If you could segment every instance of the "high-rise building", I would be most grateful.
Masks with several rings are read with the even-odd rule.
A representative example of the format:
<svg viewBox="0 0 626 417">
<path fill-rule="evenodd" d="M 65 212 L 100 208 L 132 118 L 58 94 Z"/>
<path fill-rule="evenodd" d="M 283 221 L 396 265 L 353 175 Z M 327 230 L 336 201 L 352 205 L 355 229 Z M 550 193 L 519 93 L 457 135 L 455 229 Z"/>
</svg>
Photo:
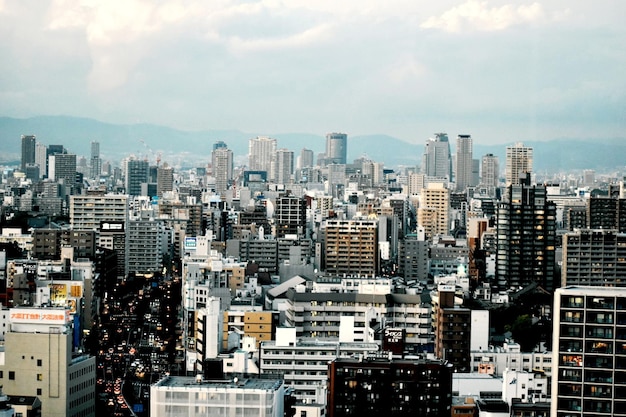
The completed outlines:
<svg viewBox="0 0 626 417">
<path fill-rule="evenodd" d="M 506 186 L 513 184 L 519 184 L 526 178 L 527 174 L 531 174 L 533 167 L 533 148 L 524 146 L 523 143 L 517 143 L 512 146 L 507 146 L 506 151 L 506 166 L 505 171 Z"/>
<path fill-rule="evenodd" d="M 39 166 L 40 177 L 47 177 L 48 165 L 48 150 L 46 145 L 37 141 L 35 149 L 35 164 Z"/>
<path fill-rule="evenodd" d="M 343 133 L 337 133 L 333 132 L 326 135 L 326 164 L 347 164 L 347 134 Z"/>
<path fill-rule="evenodd" d="M 306 200 L 292 195 L 285 195 L 277 198 L 276 200 L 274 216 L 276 225 L 276 233 L 277 237 L 282 238 L 287 235 L 304 236 L 306 229 Z"/>
<path fill-rule="evenodd" d="M 273 171 L 275 163 L 277 144 L 276 139 L 260 136 L 249 140 L 249 170 L 254 171 L 264 171 L 267 173 L 269 180 L 273 179 Z"/>
<path fill-rule="evenodd" d="M 212 169 L 215 180 L 215 189 L 217 194 L 222 195 L 225 193 L 233 179 L 233 154 L 232 150 L 228 149 L 225 143 L 221 142 L 216 143 L 212 152 Z"/>
<path fill-rule="evenodd" d="M 455 287 L 451 285 L 444 285 L 439 287 L 438 292 L 438 299 L 435 314 L 435 321 L 434 326 L 435 330 L 435 354 L 440 359 L 446 360 L 453 364 L 456 372 L 470 372 L 470 346 L 471 324 L 471 310 L 467 308 L 463 308 L 455 304 Z"/>
<path fill-rule="evenodd" d="M 530 186 L 530 173 L 522 184 L 509 185 L 506 201 L 499 203 L 497 211 L 497 241 L 496 274 L 500 284 L 510 287 L 526 286 L 534 281 L 550 292 L 557 286 L 555 274 L 556 222 L 556 204 L 547 199 L 546 187 L 542 185 Z"/>
<path fill-rule="evenodd" d="M 60 154 L 57 153 L 49 156 L 49 165 L 48 176 L 55 181 L 62 183 L 69 191 L 76 183 L 76 154 L 66 154 L 68 153 Z M 71 194 L 70 190 L 67 194 Z"/>
<path fill-rule="evenodd" d="M 36 137 L 33 135 L 21 135 L 21 168 L 22 172 L 25 172 L 26 166 L 29 164 L 35 164 L 36 160 L 35 159 Z"/>
<path fill-rule="evenodd" d="M 587 206 L 586 215 L 588 228 L 593 229 L 615 229 L 621 233 L 626 233 L 626 199 L 609 196 L 591 196 L 587 201 Z"/>
<path fill-rule="evenodd" d="M 430 177 L 444 178 L 448 181 L 450 181 L 452 177 L 452 170 L 450 146 L 447 134 L 445 133 L 436 133 L 434 138 L 430 138 L 426 141 L 422 164 L 422 172 Z"/>
<path fill-rule="evenodd" d="M 157 196 L 162 197 L 165 192 L 173 191 L 174 187 L 174 169 L 166 163 L 162 165 L 157 167 Z"/>
<path fill-rule="evenodd" d="M 303 148 L 300 153 L 300 154 L 298 162 L 298 168 L 302 168 L 313 167 L 314 159 L 314 153 L 313 151 L 309 149 Z"/>
<path fill-rule="evenodd" d="M 166 228 L 163 221 L 152 218 L 142 218 L 128 221 L 126 231 L 126 241 L 133 244 L 126 244 L 126 263 L 128 272 L 145 273 L 160 271 L 163 266 L 163 256 L 168 253 L 169 245 L 169 232 Z"/>
<path fill-rule="evenodd" d="M 92 141 L 91 144 L 90 168 L 90 178 L 95 179 L 99 178 L 101 171 L 102 162 L 100 158 L 100 144 L 96 141 Z"/>
<path fill-rule="evenodd" d="M 553 364 L 559 368 L 552 372 L 551 417 L 559 417 L 626 416 L 626 288 L 582 286 L 558 288 L 555 292 L 553 323 Z"/>
<path fill-rule="evenodd" d="M 619 233 L 615 230 L 599 229 L 584 229 L 566 233 L 563 237 L 563 261 L 561 281 L 561 286 L 595 286 L 626 287 L 626 234 Z"/>
<path fill-rule="evenodd" d="M 276 173 L 275 182 L 278 184 L 288 184 L 292 182 L 291 177 L 293 173 L 294 161 L 294 155 L 293 151 L 287 149 L 281 148 L 276 151 Z"/>
<path fill-rule="evenodd" d="M 449 190 L 441 183 L 430 183 L 421 192 L 419 199 L 418 217 L 417 221 L 420 226 L 424 227 L 428 239 L 432 239 L 436 235 L 448 235 L 451 228 L 449 218 L 450 194 Z"/>
<path fill-rule="evenodd" d="M 96 399 L 95 395 L 96 367 L 95 358 L 81 353 L 73 345 L 73 321 L 67 308 L 10 308 L 8 330 L 5 335 L 4 352 L 0 366 L 2 378 L 3 392 L 12 397 L 19 396 L 38 397 L 41 401 L 41 415 L 54 417 L 75 416 L 95 416 Z"/>
<path fill-rule="evenodd" d="M 372 277 L 378 275 L 379 263 L 378 238 L 378 223 L 374 220 L 326 220 L 324 227 L 324 236 L 325 272 L 330 275 L 365 276 Z"/>
<path fill-rule="evenodd" d="M 463 191 L 469 186 L 476 185 L 473 180 L 473 141 L 470 135 L 458 135 L 456 145 L 455 177 L 456 190 Z"/>
<path fill-rule="evenodd" d="M 128 218 L 129 213 L 128 204 L 128 196 L 124 195 L 76 195 L 70 197 L 70 209 L 69 211 L 71 228 L 75 230 L 99 230 L 102 222 L 114 222 L 124 225 Z"/>
<path fill-rule="evenodd" d="M 499 184 L 499 162 L 498 157 L 490 153 L 482 156 L 481 173 L 481 185 L 485 187 L 496 189 Z"/>
<path fill-rule="evenodd" d="M 402 417 L 416 416 L 431 417 L 447 416 L 451 414 L 453 365 L 444 362 L 424 359 L 395 359 L 387 357 L 343 358 L 332 361 L 329 366 L 329 386 L 328 417 L 356 416 L 367 417 L 379 417 L 383 415 Z"/>
<path fill-rule="evenodd" d="M 147 160 L 129 159 L 125 161 L 125 184 L 126 194 L 133 196 L 138 196 L 142 195 L 142 184 L 148 183 L 149 165 Z"/>
</svg>

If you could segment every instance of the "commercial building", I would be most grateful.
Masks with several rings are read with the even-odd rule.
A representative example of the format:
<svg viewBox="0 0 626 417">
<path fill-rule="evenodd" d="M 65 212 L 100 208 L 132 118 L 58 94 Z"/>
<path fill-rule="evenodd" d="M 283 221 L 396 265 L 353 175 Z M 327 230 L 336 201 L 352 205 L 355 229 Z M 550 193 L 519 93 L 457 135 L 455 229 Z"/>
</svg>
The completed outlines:
<svg viewBox="0 0 626 417">
<path fill-rule="evenodd" d="M 269 179 L 274 179 L 274 168 L 276 155 L 277 143 L 276 139 L 260 136 L 249 140 L 249 149 L 248 156 L 249 158 L 248 169 L 252 171 L 265 171 Z"/>
<path fill-rule="evenodd" d="M 448 135 L 445 133 L 436 133 L 434 138 L 429 138 L 426 142 L 422 162 L 422 171 L 426 176 L 430 177 L 445 178 L 446 182 L 452 180 L 452 168 L 450 146 L 448 139 Z"/>
<path fill-rule="evenodd" d="M 626 289 L 622 288 L 579 286 L 558 288 L 555 292 L 553 323 L 553 361 L 559 368 L 553 372 L 551 398 L 551 417 L 581 416 L 626 416 Z"/>
<path fill-rule="evenodd" d="M 326 135 L 326 149 L 325 160 L 327 165 L 334 164 L 347 164 L 347 134 L 343 133 L 337 133 L 333 132 Z"/>
<path fill-rule="evenodd" d="M 10 396 L 37 396 L 41 401 L 42 416 L 61 417 L 95 416 L 95 391 L 96 369 L 95 358 L 81 353 L 73 347 L 73 338 L 72 319 L 67 308 L 14 308 L 9 310 L 9 321 L 10 329 L 5 335 L 5 348 L 4 361 L 0 365 L 0 383 L 3 387 L 3 392 Z"/>
<path fill-rule="evenodd" d="M 36 137 L 33 135 L 21 135 L 21 168 L 22 172 L 25 172 L 27 165 L 36 163 L 35 157 L 36 141 Z"/>
<path fill-rule="evenodd" d="M 476 185 L 473 180 L 473 141 L 470 135 L 458 135 L 456 143 L 455 176 L 455 180 L 456 190 L 460 191 L 464 191 L 467 187 Z"/>
<path fill-rule="evenodd" d="M 128 196 L 124 195 L 103 194 L 93 195 L 76 195 L 70 197 L 70 225 L 73 230 L 99 230 L 102 222 L 112 222 L 125 223 L 128 219 Z"/>
<path fill-rule="evenodd" d="M 133 196 L 142 196 L 142 184 L 147 184 L 149 175 L 149 164 L 147 160 L 129 159 L 125 161 L 125 186 L 126 194 Z"/>
<path fill-rule="evenodd" d="M 378 222 L 374 220 L 333 220 L 329 219 L 323 224 L 324 238 L 324 271 L 330 276 L 366 276 L 373 277 L 377 275 L 379 266 L 378 237 Z"/>
<path fill-rule="evenodd" d="M 329 374 L 328 417 L 354 416 L 369 417 L 388 415 L 401 417 L 410 416 L 438 417 L 451 415 L 453 366 L 445 362 L 422 359 L 395 359 L 387 357 L 345 358 L 336 359 L 329 364 Z"/>
<path fill-rule="evenodd" d="M 162 379 L 150 387 L 150 413 L 155 416 L 168 417 L 186 416 L 190 417 L 221 416 L 272 417 L 284 417 L 285 387 L 281 379 L 256 379 L 235 377 L 229 380 L 204 380 L 200 377 L 181 377 L 169 376 Z"/>
<path fill-rule="evenodd" d="M 430 241 L 435 235 L 447 235 L 451 229 L 449 215 L 450 197 L 450 193 L 443 183 L 429 183 L 426 188 L 422 189 L 419 198 L 419 207 L 417 213 L 417 223 L 424 228 L 427 237 Z"/>
<path fill-rule="evenodd" d="M 505 185 L 508 186 L 515 184 L 520 184 L 522 179 L 523 180 L 532 172 L 533 164 L 533 148 L 524 146 L 523 143 L 516 143 L 515 145 L 506 147 Z"/>
</svg>

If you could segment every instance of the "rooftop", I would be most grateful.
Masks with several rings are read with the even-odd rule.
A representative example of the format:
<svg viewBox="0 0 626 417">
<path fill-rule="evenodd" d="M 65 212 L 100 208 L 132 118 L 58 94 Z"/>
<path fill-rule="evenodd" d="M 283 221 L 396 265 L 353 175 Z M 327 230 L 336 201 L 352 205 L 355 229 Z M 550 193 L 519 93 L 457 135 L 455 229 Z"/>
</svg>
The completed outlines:
<svg viewBox="0 0 626 417">
<path fill-rule="evenodd" d="M 209 389 L 233 389 L 256 390 L 277 391 L 282 385 L 284 381 L 276 379 L 263 379 L 237 378 L 222 380 L 200 380 L 195 377 L 172 376 L 168 376 L 156 382 L 155 387 L 180 388 L 192 388 L 203 387 Z"/>
</svg>

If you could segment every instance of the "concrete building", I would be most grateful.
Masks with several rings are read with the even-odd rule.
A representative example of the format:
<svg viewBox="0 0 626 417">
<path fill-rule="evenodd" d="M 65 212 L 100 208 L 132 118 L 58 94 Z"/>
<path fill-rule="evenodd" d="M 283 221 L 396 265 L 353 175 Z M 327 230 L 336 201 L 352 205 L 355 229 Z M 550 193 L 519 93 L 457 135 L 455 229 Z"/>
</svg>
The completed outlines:
<svg viewBox="0 0 626 417">
<path fill-rule="evenodd" d="M 325 159 L 326 165 L 335 164 L 347 164 L 347 134 L 343 133 L 328 133 L 326 136 L 326 148 Z"/>
<path fill-rule="evenodd" d="M 306 200 L 292 195 L 283 195 L 276 199 L 274 215 L 276 230 L 276 237 L 283 238 L 288 235 L 300 237 L 304 237 L 306 232 Z"/>
<path fill-rule="evenodd" d="M 328 417 L 354 416 L 371 417 L 385 415 L 402 417 L 409 416 L 437 417 L 450 415 L 452 398 L 452 366 L 443 362 L 423 359 L 394 359 L 387 357 L 366 357 L 362 359 L 337 359 L 331 362 L 329 368 L 329 385 Z"/>
<path fill-rule="evenodd" d="M 456 144 L 455 173 L 454 171 L 456 190 L 459 191 L 464 191 L 467 187 L 477 185 L 474 181 L 473 168 L 474 168 L 473 157 L 473 141 L 470 135 L 459 135 L 458 134 Z"/>
<path fill-rule="evenodd" d="M 294 152 L 288 149 L 282 148 L 276 151 L 276 165 L 275 182 L 278 184 L 283 184 L 283 185 L 292 183 L 292 177 L 294 170 Z"/>
<path fill-rule="evenodd" d="M 33 135 L 21 135 L 21 169 L 24 173 L 27 165 L 36 163 L 35 157 L 36 141 L 36 137 Z"/>
<path fill-rule="evenodd" d="M 557 289 L 555 293 L 553 323 L 553 361 L 559 369 L 553 372 L 551 398 L 551 417 L 578 416 L 626 416 L 626 288 L 571 286 Z"/>
<path fill-rule="evenodd" d="M 487 154 L 482 157 L 481 170 L 481 180 L 480 184 L 481 186 L 494 191 L 498 187 L 500 174 L 499 169 L 499 162 L 498 157 L 492 154 Z"/>
<path fill-rule="evenodd" d="M 76 155 L 64 153 L 65 154 L 54 154 L 49 156 L 48 177 L 62 184 L 66 189 L 65 194 L 70 196 L 73 192 L 72 191 L 76 184 Z"/>
<path fill-rule="evenodd" d="M 147 160 L 127 159 L 124 166 L 125 183 L 125 188 L 126 194 L 133 196 L 142 196 L 142 184 L 148 184 L 149 168 L 149 164 Z"/>
<path fill-rule="evenodd" d="M 70 196 L 70 225 L 73 230 L 99 230 L 102 222 L 115 222 L 123 224 L 128 220 L 129 211 L 128 208 L 128 196 L 124 195 L 103 194 L 93 195 L 89 194 L 85 195 Z"/>
<path fill-rule="evenodd" d="M 422 162 L 422 171 L 426 176 L 443 178 L 447 181 L 451 181 L 452 177 L 452 168 L 450 146 L 448 139 L 448 135 L 445 133 L 436 133 L 434 138 L 429 138 L 426 142 Z"/>
<path fill-rule="evenodd" d="M 345 358 L 363 356 L 379 351 L 379 345 L 375 343 L 354 343 L 334 341 L 322 341 L 315 339 L 304 339 L 296 337 L 296 328 L 276 328 L 276 340 L 265 341 L 260 344 L 260 370 L 262 374 L 272 374 L 281 375 L 285 382 L 286 386 L 294 390 L 294 394 L 297 400 L 307 404 L 320 404 L 326 406 L 327 396 L 328 363 L 338 358 Z"/>
<path fill-rule="evenodd" d="M 598 286 L 621 287 L 626 286 L 626 233 L 619 233 L 614 229 L 583 229 L 563 234 L 563 262 L 561 280 L 561 286 Z"/>
<path fill-rule="evenodd" d="M 450 196 L 449 190 L 445 187 L 443 183 L 429 183 L 426 188 L 421 191 L 419 199 L 419 207 L 417 213 L 417 219 L 418 225 L 423 227 L 427 237 L 430 241 L 435 235 L 448 235 L 451 228 L 449 216 Z"/>
<path fill-rule="evenodd" d="M 498 204 L 497 215 L 497 258 L 496 272 L 499 285 L 509 287 L 525 286 L 535 281 L 546 290 L 551 291 L 558 286 L 558 277 L 555 277 L 556 265 L 555 255 L 556 247 L 556 207 L 554 203 L 548 200 L 545 186 L 541 185 L 530 186 L 530 174 L 527 174 L 525 181 L 520 184 L 513 184 L 508 187 L 506 201 Z"/>
<path fill-rule="evenodd" d="M 157 167 L 157 191 L 156 193 L 158 197 L 163 197 L 163 194 L 174 190 L 174 169 L 166 163 L 162 165 Z"/>
<path fill-rule="evenodd" d="M 470 368 L 470 356 L 471 316 L 471 310 L 467 308 L 463 308 L 455 304 L 455 294 L 454 287 L 450 286 L 439 286 L 439 301 L 436 311 L 435 336 L 435 354 L 439 359 L 446 360 L 453 364 L 456 372 L 469 372 Z"/>
<path fill-rule="evenodd" d="M 224 195 L 226 191 L 229 187 L 233 179 L 233 169 L 234 165 L 233 158 L 233 151 L 225 147 L 217 147 L 212 152 L 212 171 L 215 178 L 215 192 L 220 195 Z"/>
<path fill-rule="evenodd" d="M 80 416 L 95 416 L 95 391 L 96 369 L 95 358 L 81 353 L 73 348 L 72 320 L 68 309 L 50 308 L 12 308 L 10 312 L 10 331 L 5 334 L 5 347 L 4 362 L 0 364 L 1 384 L 5 393 L 10 396 L 37 396 L 42 402 L 42 415 L 51 417 Z"/>
<path fill-rule="evenodd" d="M 523 143 L 517 143 L 512 146 L 507 146 L 506 151 L 505 183 L 507 187 L 511 185 L 520 184 L 520 180 L 526 178 L 527 174 L 531 174 L 533 167 L 533 148 L 524 146 Z"/>
<path fill-rule="evenodd" d="M 587 208 L 586 212 L 587 224 L 588 229 L 615 229 L 620 233 L 626 233 L 626 199 L 609 196 L 605 197 L 601 196 L 597 197 L 591 196 L 587 201 Z"/>
<path fill-rule="evenodd" d="M 102 161 L 100 158 L 100 143 L 96 141 L 91 141 L 90 165 L 90 173 L 89 175 L 91 179 L 99 179 L 102 169 Z"/>
<path fill-rule="evenodd" d="M 143 273 L 160 272 L 163 267 L 163 256 L 170 253 L 171 245 L 171 231 L 166 228 L 163 221 L 146 215 L 141 218 L 130 220 L 126 223 L 126 263 L 128 272 Z"/>
<path fill-rule="evenodd" d="M 273 178 L 277 145 L 276 139 L 260 136 L 259 137 L 253 138 L 249 140 L 249 149 L 248 156 L 249 158 L 248 169 L 252 171 L 266 171 L 268 179 L 272 180 Z"/>
<path fill-rule="evenodd" d="M 333 220 L 329 219 L 322 225 L 324 236 L 324 271 L 329 275 L 366 276 L 373 277 L 378 274 L 379 264 L 378 241 L 378 222 L 374 220 Z"/>
<path fill-rule="evenodd" d="M 541 352 L 522 352 L 519 344 L 510 341 L 504 343 L 503 346 L 491 346 L 487 347 L 483 346 L 478 350 L 471 349 L 471 372 L 484 373 L 501 377 L 506 370 L 513 371 L 528 372 L 541 371 L 548 377 L 552 376 L 553 367 L 552 360 L 552 352 L 545 351 Z"/>
<path fill-rule="evenodd" d="M 162 417 L 176 417 L 184 415 L 190 417 L 219 416 L 274 417 L 284 417 L 285 387 L 281 379 L 256 379 L 241 377 L 237 377 L 227 380 L 214 380 L 206 381 L 201 377 L 179 377 L 169 376 L 162 379 L 150 387 L 150 407 L 151 415 Z"/>
</svg>

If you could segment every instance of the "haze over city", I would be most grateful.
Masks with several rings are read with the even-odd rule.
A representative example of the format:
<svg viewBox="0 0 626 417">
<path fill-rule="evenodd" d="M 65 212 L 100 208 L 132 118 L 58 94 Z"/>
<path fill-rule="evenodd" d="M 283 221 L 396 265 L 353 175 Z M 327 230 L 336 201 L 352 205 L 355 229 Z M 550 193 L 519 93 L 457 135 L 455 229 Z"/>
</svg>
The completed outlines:
<svg viewBox="0 0 626 417">
<path fill-rule="evenodd" d="M 121 2 L 63 1 L 0 1 L 0 115 L 20 118 L 41 115 L 68 115 L 93 118 L 112 123 L 154 123 L 186 130 L 229 129 L 270 134 L 292 132 L 323 134 L 330 131 L 345 131 L 352 135 L 384 133 L 418 145 L 434 132 L 471 133 L 479 144 L 497 144 L 520 140 L 548 140 L 556 138 L 610 138 L 623 137 L 625 100 L 624 14 L 626 6 L 623 2 L 553 1 L 549 2 L 463 1 L 420 2 L 406 1 L 282 2 L 127 1 Z"/>
</svg>

